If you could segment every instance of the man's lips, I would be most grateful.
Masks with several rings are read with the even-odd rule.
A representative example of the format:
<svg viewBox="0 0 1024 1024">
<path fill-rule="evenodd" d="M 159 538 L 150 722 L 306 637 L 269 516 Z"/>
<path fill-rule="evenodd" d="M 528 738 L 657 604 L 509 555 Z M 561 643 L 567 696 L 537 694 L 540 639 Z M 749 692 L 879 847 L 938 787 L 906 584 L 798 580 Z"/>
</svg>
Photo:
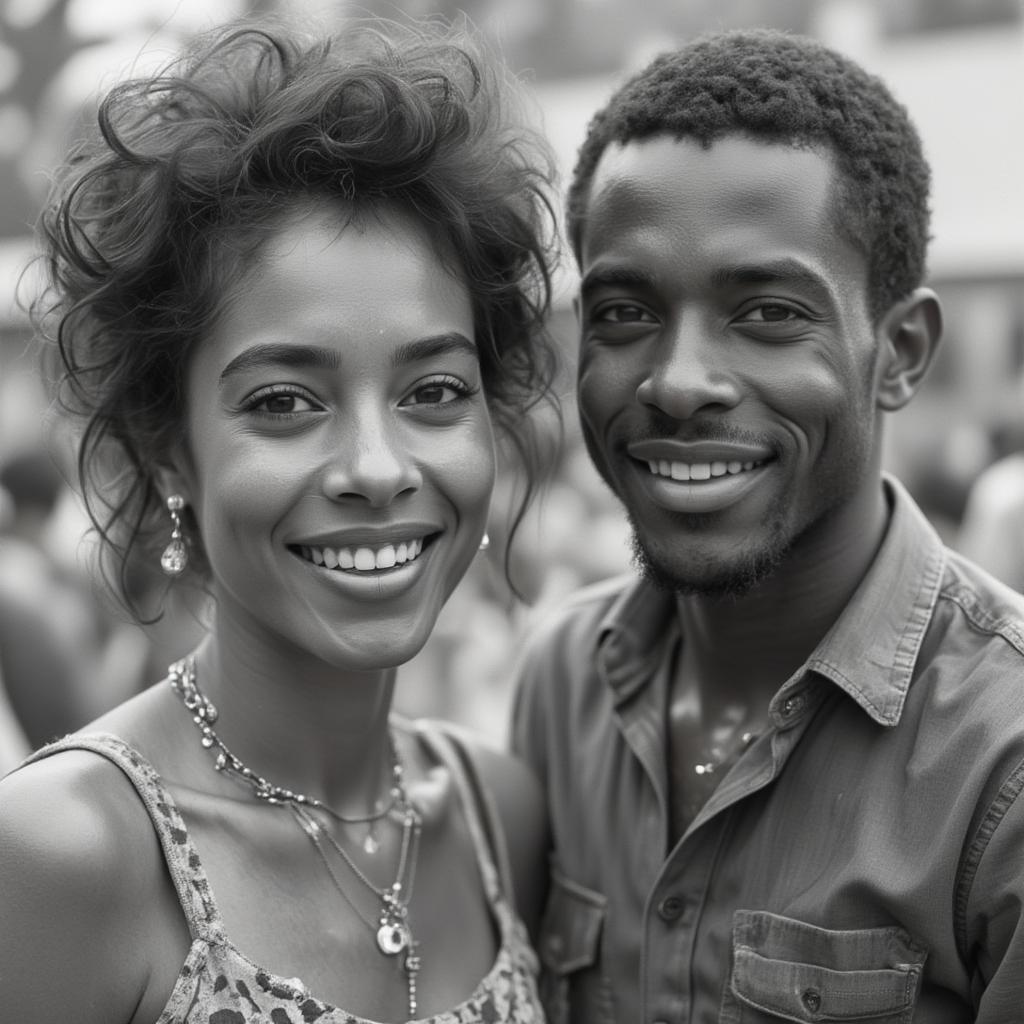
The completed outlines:
<svg viewBox="0 0 1024 1024">
<path fill-rule="evenodd" d="M 773 458 L 773 453 L 768 447 L 741 443 L 713 441 L 685 442 L 660 439 L 635 442 L 627 446 L 628 453 L 635 459 L 647 464 L 651 474 L 681 482 L 700 482 L 743 474 L 759 467 Z"/>
<path fill-rule="evenodd" d="M 760 462 L 728 462 L 716 461 L 709 463 L 691 463 L 663 460 L 656 461 L 648 460 L 648 466 L 652 474 L 683 482 L 705 481 L 726 476 L 734 476 L 751 470 L 764 464 Z"/>
</svg>

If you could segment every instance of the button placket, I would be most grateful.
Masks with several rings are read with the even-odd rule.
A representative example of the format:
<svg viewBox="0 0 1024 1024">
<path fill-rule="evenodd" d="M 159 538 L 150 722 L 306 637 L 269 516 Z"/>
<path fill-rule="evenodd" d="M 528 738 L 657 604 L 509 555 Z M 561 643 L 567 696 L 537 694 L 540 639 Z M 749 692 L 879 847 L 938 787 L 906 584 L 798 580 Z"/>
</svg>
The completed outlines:
<svg viewBox="0 0 1024 1024">
<path fill-rule="evenodd" d="M 677 895 L 670 895 L 661 900 L 658 906 L 658 913 L 661 918 L 668 923 L 672 923 L 678 920 L 683 914 L 686 907 L 686 903 L 685 899 Z"/>
</svg>

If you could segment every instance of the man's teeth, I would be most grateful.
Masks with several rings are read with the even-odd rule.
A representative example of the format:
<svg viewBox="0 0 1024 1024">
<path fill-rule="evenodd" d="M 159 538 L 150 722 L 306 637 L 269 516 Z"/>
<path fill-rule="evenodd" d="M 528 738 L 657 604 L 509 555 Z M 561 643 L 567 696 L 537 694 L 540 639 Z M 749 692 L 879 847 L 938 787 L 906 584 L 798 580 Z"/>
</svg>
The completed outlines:
<svg viewBox="0 0 1024 1024">
<path fill-rule="evenodd" d="M 423 538 L 395 544 L 386 544 L 376 549 L 365 547 L 335 549 L 306 546 L 301 547 L 302 556 L 308 560 L 331 569 L 362 571 L 371 571 L 389 568 L 412 561 L 420 555 L 423 547 Z"/>
<path fill-rule="evenodd" d="M 652 474 L 680 481 L 703 481 L 727 475 L 735 475 L 752 469 L 761 463 L 750 461 L 716 461 L 708 463 L 692 463 L 664 460 L 647 460 Z"/>
</svg>

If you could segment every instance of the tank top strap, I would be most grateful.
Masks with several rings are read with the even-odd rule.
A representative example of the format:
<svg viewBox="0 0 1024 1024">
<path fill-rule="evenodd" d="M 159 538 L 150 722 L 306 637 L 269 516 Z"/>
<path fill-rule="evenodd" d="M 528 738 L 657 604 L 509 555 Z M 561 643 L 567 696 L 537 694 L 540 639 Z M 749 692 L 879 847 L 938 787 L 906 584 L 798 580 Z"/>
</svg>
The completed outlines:
<svg viewBox="0 0 1024 1024">
<path fill-rule="evenodd" d="M 514 893 L 511 870 L 503 826 L 492 795 L 484 783 L 463 739 L 459 736 L 458 731 L 446 723 L 429 720 L 417 720 L 415 724 L 416 733 L 437 759 L 450 771 L 455 782 L 470 832 L 487 895 L 493 903 L 502 900 L 509 905 L 514 903 Z"/>
<path fill-rule="evenodd" d="M 100 755 L 121 769 L 136 791 L 149 816 L 162 848 L 165 860 L 193 939 L 223 940 L 224 929 L 198 854 L 186 829 L 184 821 L 168 789 L 152 765 L 133 747 L 110 733 L 69 735 L 42 748 L 29 756 L 25 764 L 65 751 L 84 750 Z"/>
</svg>

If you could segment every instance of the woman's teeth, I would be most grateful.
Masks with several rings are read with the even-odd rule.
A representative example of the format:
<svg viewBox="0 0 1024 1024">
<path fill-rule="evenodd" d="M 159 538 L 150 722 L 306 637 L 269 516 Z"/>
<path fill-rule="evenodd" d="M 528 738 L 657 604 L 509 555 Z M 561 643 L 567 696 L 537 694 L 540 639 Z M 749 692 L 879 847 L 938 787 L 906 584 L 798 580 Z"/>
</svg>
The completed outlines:
<svg viewBox="0 0 1024 1024">
<path fill-rule="evenodd" d="M 752 469 L 761 464 L 760 462 L 718 461 L 707 463 L 689 463 L 665 460 L 647 460 L 652 474 L 680 481 L 702 481 L 729 475 L 735 475 Z"/>
<path fill-rule="evenodd" d="M 366 572 L 392 568 L 412 561 L 419 556 L 423 548 L 423 538 L 395 544 L 386 544 L 378 548 L 362 547 L 334 549 L 326 547 L 314 547 L 302 545 L 299 549 L 303 558 L 316 564 L 331 569 L 340 569 L 349 571 Z"/>
</svg>

